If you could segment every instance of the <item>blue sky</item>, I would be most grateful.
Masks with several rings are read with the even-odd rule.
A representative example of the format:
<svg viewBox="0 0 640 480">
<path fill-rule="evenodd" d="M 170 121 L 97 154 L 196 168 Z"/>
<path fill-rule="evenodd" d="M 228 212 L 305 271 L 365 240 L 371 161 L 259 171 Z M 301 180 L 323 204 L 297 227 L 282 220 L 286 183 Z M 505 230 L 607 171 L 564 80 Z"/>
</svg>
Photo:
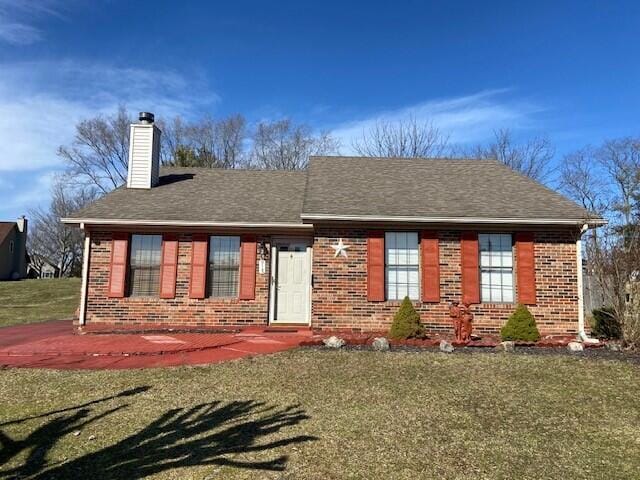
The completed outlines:
<svg viewBox="0 0 640 480">
<path fill-rule="evenodd" d="M 349 139 L 380 118 L 401 118 L 408 115 L 434 122 L 456 142 L 472 144 L 489 140 L 495 128 L 511 128 L 519 138 L 546 133 L 555 145 L 558 159 L 568 151 L 610 137 L 640 134 L 640 2 L 530 2 L 420 1 L 224 2 L 156 2 L 56 0 L 0 0 L 0 219 L 11 219 L 46 201 L 53 173 L 63 168 L 55 148 L 72 140 L 75 122 L 97 113 L 111 113 L 122 103 L 132 111 L 155 111 L 156 117 L 243 114 L 252 122 L 289 116 L 320 129 L 330 129 L 342 140 L 344 153 L 349 153 Z"/>
</svg>

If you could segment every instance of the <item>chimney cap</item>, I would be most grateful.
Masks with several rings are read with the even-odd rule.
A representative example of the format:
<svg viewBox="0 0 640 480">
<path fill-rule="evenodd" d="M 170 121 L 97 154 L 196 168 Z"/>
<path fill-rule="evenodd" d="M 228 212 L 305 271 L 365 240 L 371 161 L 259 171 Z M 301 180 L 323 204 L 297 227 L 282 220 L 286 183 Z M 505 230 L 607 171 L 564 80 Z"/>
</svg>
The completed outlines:
<svg viewBox="0 0 640 480">
<path fill-rule="evenodd" d="M 154 123 L 154 114 L 149 112 L 140 112 L 139 115 L 139 121 L 142 123 L 146 124 L 150 124 Z"/>
</svg>

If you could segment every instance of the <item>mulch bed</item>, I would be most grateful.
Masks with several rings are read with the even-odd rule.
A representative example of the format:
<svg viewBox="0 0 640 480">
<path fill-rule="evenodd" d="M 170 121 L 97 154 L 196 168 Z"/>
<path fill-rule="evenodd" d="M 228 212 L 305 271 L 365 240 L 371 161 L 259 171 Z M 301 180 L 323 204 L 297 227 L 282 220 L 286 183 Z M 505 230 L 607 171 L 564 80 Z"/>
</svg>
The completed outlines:
<svg viewBox="0 0 640 480">
<path fill-rule="evenodd" d="M 517 346 L 513 352 L 505 353 L 494 348 L 486 348 L 470 346 L 460 347 L 455 348 L 453 354 L 464 354 L 525 355 L 550 356 L 559 355 L 583 358 L 606 360 L 614 360 L 627 362 L 633 364 L 640 365 L 640 352 L 634 351 L 614 351 L 604 348 L 604 343 L 595 347 L 591 345 L 580 352 L 571 352 L 565 347 L 553 346 L 555 347 L 545 347 L 526 345 Z M 411 353 L 432 352 L 439 352 L 439 346 L 395 345 L 391 344 L 390 352 L 407 352 Z M 346 344 L 341 350 L 354 351 L 374 351 L 370 343 L 368 344 Z M 305 342 L 301 346 L 309 349 L 318 350 L 335 350 L 316 343 L 309 345 L 313 342 Z"/>
</svg>

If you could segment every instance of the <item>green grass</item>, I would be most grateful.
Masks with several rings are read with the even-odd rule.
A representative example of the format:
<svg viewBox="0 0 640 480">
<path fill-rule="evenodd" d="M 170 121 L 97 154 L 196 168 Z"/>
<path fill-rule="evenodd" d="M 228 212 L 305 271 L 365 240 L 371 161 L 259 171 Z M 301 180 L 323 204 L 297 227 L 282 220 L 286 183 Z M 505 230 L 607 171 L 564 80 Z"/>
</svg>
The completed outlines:
<svg viewBox="0 0 640 480">
<path fill-rule="evenodd" d="M 58 371 L 15 369 L 0 371 L 0 477 L 59 478 L 288 479 L 413 479 L 417 478 L 482 479 L 609 479 L 636 478 L 640 468 L 640 372 L 638 366 L 616 361 L 551 355 L 539 356 L 495 354 L 446 355 L 433 352 L 417 353 L 298 350 L 204 367 L 116 371 Z"/>
<path fill-rule="evenodd" d="M 80 285 L 80 278 L 64 278 L 60 279 L 53 279 L 10 281 L 0 282 L 0 327 L 4 326 L 36 322 L 48 320 L 72 318 L 79 303 Z"/>
</svg>

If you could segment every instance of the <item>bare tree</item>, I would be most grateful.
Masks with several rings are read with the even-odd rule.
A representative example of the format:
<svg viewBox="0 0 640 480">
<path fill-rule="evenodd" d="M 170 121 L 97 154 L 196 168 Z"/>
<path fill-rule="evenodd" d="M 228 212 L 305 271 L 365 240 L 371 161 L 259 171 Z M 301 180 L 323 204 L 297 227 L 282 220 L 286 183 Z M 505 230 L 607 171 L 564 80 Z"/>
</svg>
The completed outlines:
<svg viewBox="0 0 640 480">
<path fill-rule="evenodd" d="M 569 154 L 564 157 L 560 170 L 560 187 L 567 195 L 581 205 L 590 212 L 597 215 L 604 215 L 608 208 L 608 200 L 606 197 L 606 191 L 602 187 L 602 178 L 598 163 L 596 159 L 596 150 L 591 147 L 587 147 Z"/>
<path fill-rule="evenodd" d="M 418 122 L 415 118 L 411 117 L 403 120 L 394 121 L 382 120 L 378 121 L 368 130 L 363 131 L 361 137 L 352 141 L 352 147 L 359 155 L 375 157 L 397 157 L 418 158 L 439 157 L 444 156 L 448 148 L 449 136 L 444 134 L 430 122 Z"/>
<path fill-rule="evenodd" d="M 273 122 L 262 122 L 258 124 L 252 137 L 251 165 L 256 168 L 286 170 L 298 170 L 306 168 L 309 156 L 337 153 L 339 148 L 339 142 L 327 133 L 314 134 L 309 126 L 303 125 L 296 125 L 288 118 Z"/>
<path fill-rule="evenodd" d="M 177 166 L 217 168 L 236 168 L 242 165 L 245 159 L 246 122 L 243 116 L 238 114 L 217 120 L 207 117 L 192 123 L 186 122 L 180 117 L 175 117 L 171 122 L 158 124 L 163 131 L 162 141 L 163 145 L 162 160 L 164 164 Z"/>
<path fill-rule="evenodd" d="M 494 141 L 485 146 L 479 145 L 469 153 L 475 158 L 488 159 L 494 159 L 531 178 L 543 182 L 551 175 L 551 164 L 555 151 L 549 139 L 543 136 L 535 137 L 523 143 L 516 143 L 510 130 L 502 129 L 494 132 Z"/>
<path fill-rule="evenodd" d="M 94 188 L 71 188 L 58 178 L 52 189 L 52 198 L 50 206 L 46 209 L 41 207 L 30 211 L 31 223 L 30 233 L 28 237 L 28 250 L 36 262 L 36 268 L 38 268 L 38 257 L 42 257 L 56 264 L 62 276 L 79 275 L 83 251 L 83 233 L 77 229 L 61 224 L 59 219 L 67 216 L 88 204 L 96 198 L 98 191 Z"/>
<path fill-rule="evenodd" d="M 623 337 L 628 346 L 632 348 L 640 348 L 640 227 L 637 223 L 626 226 L 623 236 L 615 226 L 607 226 L 600 236 L 598 242 L 591 241 L 587 243 L 587 256 L 590 266 L 590 272 L 594 277 L 603 294 L 606 305 L 612 309 L 615 319 L 619 322 Z"/>
<path fill-rule="evenodd" d="M 95 188 L 103 194 L 121 185 L 126 183 L 129 145 L 129 129 L 132 119 L 124 107 L 120 107 L 114 115 L 108 116 L 99 116 L 81 121 L 76 127 L 75 139 L 70 146 L 61 146 L 57 152 L 66 162 L 69 170 L 69 177 L 76 186 L 90 186 Z"/>
<path fill-rule="evenodd" d="M 561 171 L 561 184 L 565 192 L 588 209 L 609 219 L 609 225 L 602 227 L 597 235 L 595 231 L 586 238 L 585 247 L 589 270 L 599 288 L 606 303 L 619 323 L 626 343 L 631 346 L 640 347 L 640 220 L 639 216 L 640 198 L 640 141 L 634 137 L 605 141 L 602 146 L 595 148 L 589 147 L 566 156 Z"/>
<path fill-rule="evenodd" d="M 596 156 L 603 168 L 608 174 L 608 184 L 612 187 L 611 206 L 612 212 L 618 215 L 620 222 L 625 226 L 631 225 L 634 221 L 634 217 L 637 212 L 638 200 L 640 196 L 640 140 L 628 137 L 619 139 L 606 141 L 597 151 Z"/>
</svg>

